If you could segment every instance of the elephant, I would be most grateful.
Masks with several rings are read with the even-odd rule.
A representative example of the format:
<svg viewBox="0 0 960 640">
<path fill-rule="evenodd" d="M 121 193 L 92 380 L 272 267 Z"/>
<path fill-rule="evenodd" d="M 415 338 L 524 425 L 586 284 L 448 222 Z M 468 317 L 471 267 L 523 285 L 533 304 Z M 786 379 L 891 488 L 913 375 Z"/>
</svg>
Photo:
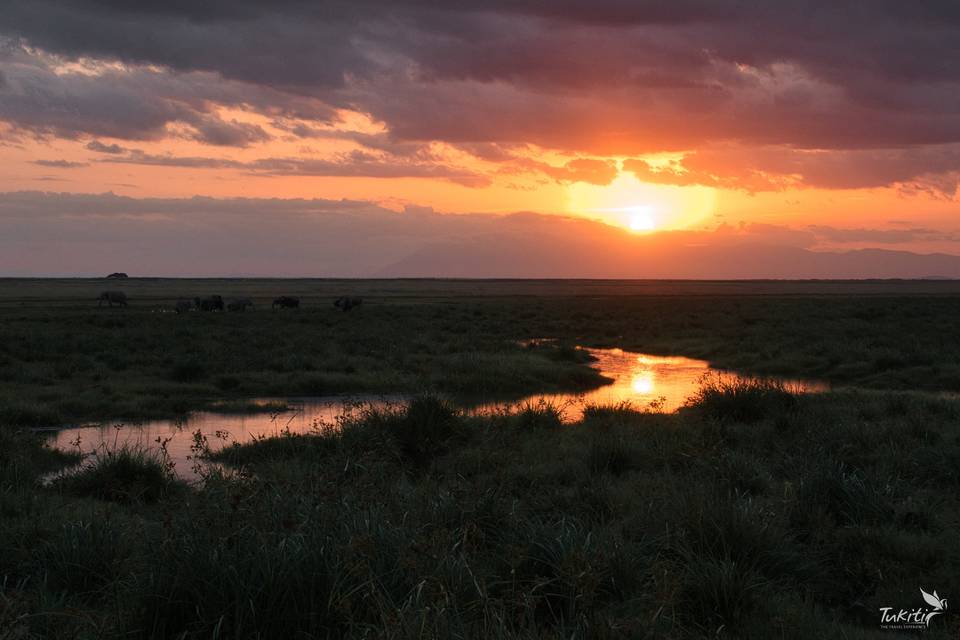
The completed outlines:
<svg viewBox="0 0 960 640">
<path fill-rule="evenodd" d="M 299 308 L 300 302 L 300 298 L 289 296 L 281 296 L 274 299 L 272 304 L 272 308 Z"/>
<path fill-rule="evenodd" d="M 362 298 L 358 297 L 349 297 L 346 296 L 339 298 L 334 302 L 334 306 L 341 309 L 346 312 L 362 304 Z"/>
<path fill-rule="evenodd" d="M 220 311 L 224 310 L 224 303 L 222 297 L 218 295 L 211 295 L 203 298 L 197 297 L 194 301 L 197 308 L 201 311 Z"/>
<path fill-rule="evenodd" d="M 237 311 L 241 312 L 245 311 L 248 307 L 252 309 L 254 305 L 251 299 L 247 298 L 237 298 L 227 301 L 226 308 L 229 311 Z"/>
<path fill-rule="evenodd" d="M 181 313 L 188 312 L 194 307 L 194 302 L 188 299 L 179 299 L 175 304 L 174 310 L 177 314 Z"/>
<path fill-rule="evenodd" d="M 103 291 L 98 298 L 98 307 L 102 305 L 105 300 L 107 302 L 109 307 L 113 307 L 115 302 L 119 307 L 126 307 L 128 299 L 126 293 L 119 291 Z"/>
</svg>

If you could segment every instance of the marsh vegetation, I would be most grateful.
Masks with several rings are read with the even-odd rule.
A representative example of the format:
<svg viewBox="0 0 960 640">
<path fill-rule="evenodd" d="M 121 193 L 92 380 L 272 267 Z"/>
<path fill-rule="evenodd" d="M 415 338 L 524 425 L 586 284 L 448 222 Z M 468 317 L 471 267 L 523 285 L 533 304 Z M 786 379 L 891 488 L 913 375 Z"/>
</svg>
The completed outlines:
<svg viewBox="0 0 960 640">
<path fill-rule="evenodd" d="M 237 638 L 301 637 L 642 638 L 876 637 L 879 606 L 918 606 L 918 587 L 960 594 L 960 566 L 955 533 L 960 525 L 960 403 L 920 390 L 955 391 L 959 346 L 947 330 L 960 320 L 960 302 L 950 297 L 556 296 L 370 296 L 349 315 L 316 305 L 300 290 L 305 305 L 294 314 L 258 309 L 242 314 L 164 314 L 139 306 L 135 294 L 127 308 L 2 304 L 3 427 L 0 431 L 0 638 L 60 637 Z M 47 449 L 18 426 L 122 415 L 159 415 L 323 384 L 325 389 L 404 389 L 417 394 L 410 407 L 361 411 L 318 433 L 272 437 L 221 451 L 203 481 L 188 487 L 171 475 L 163 459 L 120 447 L 49 484 L 41 481 L 76 458 Z M 833 380 L 837 390 L 804 396 L 765 382 L 705 385 L 678 414 L 649 412 L 623 405 L 589 407 L 576 424 L 563 424 L 558 407 L 536 403 L 499 415 L 469 416 L 435 394 L 484 389 L 508 394 L 596 385 L 573 343 L 696 356 L 746 371 Z M 958 622 L 944 615 L 927 632 L 932 639 L 955 636 Z M 525 346 L 518 341 L 535 336 L 558 337 L 558 343 Z M 170 291 L 158 307 L 191 293 Z"/>
<path fill-rule="evenodd" d="M 784 284 L 782 293 L 721 295 L 711 289 L 691 295 L 664 295 L 659 288 L 649 295 L 629 295 L 631 285 L 601 287 L 590 283 L 551 285 L 562 294 L 536 295 L 537 287 L 490 283 L 371 283 L 278 284 L 274 282 L 130 281 L 128 308 L 95 307 L 99 283 L 50 285 L 49 299 L 31 285 L 21 292 L 15 280 L 0 283 L 0 423 L 17 426 L 48 426 L 109 418 L 139 419 L 175 416 L 219 400 L 269 396 L 318 396 L 349 392 L 441 392 L 455 395 L 506 396 L 594 388 L 603 382 L 570 347 L 576 344 L 705 359 L 717 367 L 764 375 L 815 379 L 870 388 L 942 391 L 960 390 L 960 342 L 953 338 L 960 323 L 960 296 L 911 294 L 905 284 L 891 295 L 796 295 Z M 211 290 L 252 298 L 257 310 L 241 314 L 172 314 L 178 298 Z M 304 308 L 289 313 L 269 311 L 272 292 L 280 288 L 298 293 Z M 345 290 L 363 292 L 364 306 L 344 315 L 331 305 Z M 546 336 L 558 338 L 557 343 L 522 346 L 521 341 Z"/>
</svg>

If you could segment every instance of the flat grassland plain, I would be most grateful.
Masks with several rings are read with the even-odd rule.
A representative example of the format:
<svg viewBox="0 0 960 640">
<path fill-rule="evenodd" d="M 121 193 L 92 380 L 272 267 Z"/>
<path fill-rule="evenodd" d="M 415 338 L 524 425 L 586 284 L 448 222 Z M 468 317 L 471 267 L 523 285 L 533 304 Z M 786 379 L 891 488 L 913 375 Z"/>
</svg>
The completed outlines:
<svg viewBox="0 0 960 640">
<path fill-rule="evenodd" d="M 960 283 L 948 281 L 766 282 L 155 279 L 0 279 L 0 638 L 376 638 L 895 637 L 899 632 L 880 628 L 880 608 L 927 609 L 919 589 L 953 599 L 960 593 L 960 400 Z M 40 478 L 74 459 L 40 446 L 29 429 L 97 420 L 169 417 L 227 400 L 240 412 L 252 397 L 326 395 L 351 392 L 409 393 L 416 397 L 406 409 L 363 411 L 328 432 L 276 437 L 226 449 L 201 483 L 187 486 L 156 455 L 126 449 L 108 451 L 47 485 Z M 594 388 L 603 382 L 575 345 L 704 358 L 717 366 L 753 374 L 822 379 L 835 385 L 833 392 L 797 396 L 772 383 L 706 384 L 678 414 L 664 414 L 634 406 L 591 407 L 578 424 L 563 425 L 555 407 L 533 406 L 505 415 L 470 417 L 457 409 L 459 397 L 519 397 L 532 393 Z M 177 299 L 209 295 L 253 298 L 255 309 L 241 313 L 171 313 Z M 929 638 L 956 637 L 959 619 L 948 612 L 929 621 Z M 128 308 L 97 307 L 96 297 L 106 289 L 126 292 Z M 270 310 L 271 299 L 282 294 L 301 297 L 300 310 Z M 364 305 L 344 314 L 331 304 L 340 295 L 362 296 Z M 543 336 L 557 341 L 525 346 L 523 341 Z"/>
</svg>

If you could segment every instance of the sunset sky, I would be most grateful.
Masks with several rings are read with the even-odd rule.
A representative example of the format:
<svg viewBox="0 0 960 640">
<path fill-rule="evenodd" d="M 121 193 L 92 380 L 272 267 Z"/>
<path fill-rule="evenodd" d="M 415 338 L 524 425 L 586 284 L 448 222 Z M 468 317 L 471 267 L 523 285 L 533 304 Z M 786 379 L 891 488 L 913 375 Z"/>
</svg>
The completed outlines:
<svg viewBox="0 0 960 640">
<path fill-rule="evenodd" d="M 461 0 L 253 1 L 3 0 L 0 38 L 0 275 L 85 275 L 120 269 L 145 275 L 451 275 L 652 277 L 821 277 L 830 270 L 793 270 L 761 260 L 748 269 L 749 251 L 779 247 L 805 255 L 871 249 L 960 255 L 960 5 L 952 1 L 815 1 Z M 960 261 L 943 260 L 900 273 L 861 264 L 836 276 L 960 275 Z M 676 261 L 698 260 L 697 248 L 720 265 L 683 270 Z M 618 262 L 590 259 L 600 251 Z"/>
</svg>

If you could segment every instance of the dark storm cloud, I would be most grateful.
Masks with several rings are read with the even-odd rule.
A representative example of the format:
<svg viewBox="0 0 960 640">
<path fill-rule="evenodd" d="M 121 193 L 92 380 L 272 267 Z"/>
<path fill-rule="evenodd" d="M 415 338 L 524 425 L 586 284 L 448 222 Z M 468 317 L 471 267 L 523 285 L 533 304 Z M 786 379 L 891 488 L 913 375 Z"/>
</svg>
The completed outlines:
<svg viewBox="0 0 960 640">
<path fill-rule="evenodd" d="M 4 69 L 6 84 L 0 86 L 0 118 L 35 131 L 73 137 L 82 134 L 144 140 L 162 135 L 170 122 L 192 123 L 194 138 L 213 144 L 241 146 L 265 140 L 265 133 L 227 121 L 208 122 L 210 103 L 245 106 L 269 115 L 311 120 L 328 119 L 333 108 L 354 108 L 386 122 L 390 139 L 359 142 L 368 146 L 386 142 L 397 156 L 422 152 L 406 142 L 441 140 L 460 145 L 537 145 L 598 155 L 632 155 L 732 143 L 747 147 L 779 145 L 792 149 L 885 150 L 960 142 L 960 9 L 954 1 L 789 0 L 761 3 L 745 0 L 638 1 L 422 0 L 299 1 L 125 2 L 118 0 L 6 0 L 0 31 L 40 49 L 71 59 L 86 58 L 120 61 L 134 67 L 87 78 Z M 904 172 L 875 167 L 871 175 L 836 179 L 840 187 L 898 181 Z M 831 183 L 831 168 L 820 175 L 807 166 L 803 176 L 818 184 Z M 290 135 L 309 137 L 318 130 L 312 124 L 294 123 Z M 954 171 L 959 164 L 951 159 L 941 170 Z M 762 176 L 775 186 L 782 178 Z"/>
<path fill-rule="evenodd" d="M 213 71 L 234 79 L 274 86 L 337 86 L 342 84 L 344 69 L 362 69 L 367 66 L 365 55 L 351 42 L 350 11 L 306 2 L 265 3 L 261 2 L 209 3 L 172 2 L 164 7 L 159 4 L 60 0 L 9 0 L 6 4 L 2 26 L 9 35 L 25 37 L 36 46 L 66 55 L 116 59 L 134 63 L 159 64 L 181 71 Z"/>
<path fill-rule="evenodd" d="M 213 110 L 218 106 L 265 111 L 289 117 L 306 117 L 323 122 L 333 117 L 332 109 L 316 100 L 284 94 L 267 87 L 227 82 L 212 74 L 200 72 L 175 74 L 149 67 L 119 68 L 107 64 L 87 61 L 83 72 L 64 73 L 61 67 L 66 60 L 25 48 L 20 43 L 8 41 L 0 62 L 5 67 L 7 82 L 0 90 L 0 118 L 34 134 L 74 138 L 90 135 L 132 140 L 155 140 L 169 135 L 168 125 L 183 124 L 187 136 L 209 144 L 224 146 L 243 146 L 267 140 L 270 136 L 259 126 L 220 118 Z"/>
<path fill-rule="evenodd" d="M 141 77 L 129 77 L 112 72 L 97 77 L 78 74 L 60 75 L 37 58 L 21 51 L 13 61 L 6 61 L 8 82 L 0 94 L 0 118 L 12 123 L 22 130 L 68 138 L 76 138 L 86 134 L 133 139 L 148 139 L 162 137 L 167 124 L 185 118 L 191 111 L 182 104 L 143 90 Z"/>
</svg>

